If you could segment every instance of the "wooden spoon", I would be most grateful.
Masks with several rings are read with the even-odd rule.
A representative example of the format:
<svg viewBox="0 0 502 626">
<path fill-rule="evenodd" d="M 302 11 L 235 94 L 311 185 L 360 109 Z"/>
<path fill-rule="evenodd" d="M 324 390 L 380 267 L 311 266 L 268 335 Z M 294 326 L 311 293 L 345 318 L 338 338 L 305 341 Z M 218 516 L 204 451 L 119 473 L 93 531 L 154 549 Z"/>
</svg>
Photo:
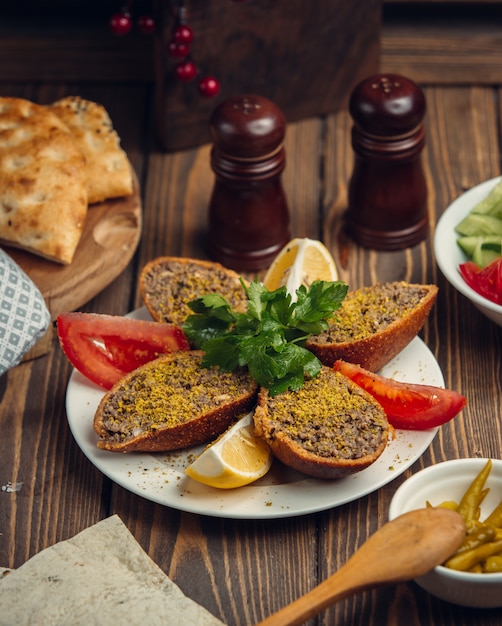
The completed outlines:
<svg viewBox="0 0 502 626">
<path fill-rule="evenodd" d="M 323 582 L 306 594 L 264 620 L 257 626 L 291 626 L 300 624 L 329 606 L 356 593 L 382 585 L 410 580 L 426 573 L 446 560 L 460 545 L 465 537 L 466 529 L 464 520 L 457 512 L 447 509 L 430 507 L 405 513 L 386 524 L 373 534 L 349 560 L 336 572 Z"/>
</svg>

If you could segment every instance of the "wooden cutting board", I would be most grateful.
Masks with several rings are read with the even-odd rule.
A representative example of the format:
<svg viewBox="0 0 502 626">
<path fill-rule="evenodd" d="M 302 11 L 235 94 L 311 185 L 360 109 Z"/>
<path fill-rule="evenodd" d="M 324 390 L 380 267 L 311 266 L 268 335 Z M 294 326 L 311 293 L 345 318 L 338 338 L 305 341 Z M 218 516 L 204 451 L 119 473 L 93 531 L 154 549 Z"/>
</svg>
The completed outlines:
<svg viewBox="0 0 502 626">
<path fill-rule="evenodd" d="M 90 300 L 120 275 L 130 261 L 136 250 L 141 236 L 142 216 L 140 193 L 137 179 L 134 175 L 134 190 L 131 196 L 106 201 L 89 206 L 83 233 L 71 264 L 66 266 L 50 261 L 21 250 L 5 247 L 6 251 L 28 275 L 41 291 L 53 321 L 62 312 L 76 310 Z M 53 334 L 49 332 L 25 358 L 32 358 L 44 353 L 48 347 Z"/>
</svg>

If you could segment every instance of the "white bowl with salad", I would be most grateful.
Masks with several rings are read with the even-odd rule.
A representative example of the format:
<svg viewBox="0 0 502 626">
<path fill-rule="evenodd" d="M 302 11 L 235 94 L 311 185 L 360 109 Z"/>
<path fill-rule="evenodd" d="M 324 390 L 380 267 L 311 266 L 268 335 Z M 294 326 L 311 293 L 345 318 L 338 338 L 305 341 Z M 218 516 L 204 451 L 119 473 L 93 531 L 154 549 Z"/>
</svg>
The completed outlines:
<svg viewBox="0 0 502 626">
<path fill-rule="evenodd" d="M 496 324 L 502 326 L 502 177 L 497 177 L 480 184 L 463 194 L 448 207 L 437 223 L 434 238 L 434 250 L 437 263 L 441 271 L 453 287 L 466 297 L 487 317 Z"/>
</svg>

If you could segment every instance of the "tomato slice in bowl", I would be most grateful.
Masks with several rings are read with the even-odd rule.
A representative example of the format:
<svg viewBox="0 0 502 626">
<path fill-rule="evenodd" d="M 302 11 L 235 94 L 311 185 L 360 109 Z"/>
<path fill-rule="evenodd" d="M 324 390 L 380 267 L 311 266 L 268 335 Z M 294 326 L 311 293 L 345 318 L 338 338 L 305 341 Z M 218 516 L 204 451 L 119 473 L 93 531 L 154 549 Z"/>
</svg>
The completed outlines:
<svg viewBox="0 0 502 626">
<path fill-rule="evenodd" d="M 342 373 L 373 396 L 380 403 L 387 415 L 389 423 L 397 429 L 412 430 L 421 430 L 439 426 L 453 419 L 466 405 L 467 399 L 456 391 L 433 386 L 395 381 L 366 370 L 358 365 L 339 360 L 334 363 L 334 369 Z"/>
<path fill-rule="evenodd" d="M 75 368 L 87 378 L 99 386 L 108 389 L 126 374 L 131 371 L 163 354 L 178 350 L 188 350 L 190 347 L 182 329 L 176 325 L 101 314 L 74 312 L 59 314 L 57 321 L 57 330 L 60 344 L 67 358 Z"/>
<path fill-rule="evenodd" d="M 502 305 L 502 257 L 492 262 L 483 269 L 471 261 L 467 261 L 459 266 L 459 270 L 466 283 L 475 291 L 492 302 Z"/>
</svg>

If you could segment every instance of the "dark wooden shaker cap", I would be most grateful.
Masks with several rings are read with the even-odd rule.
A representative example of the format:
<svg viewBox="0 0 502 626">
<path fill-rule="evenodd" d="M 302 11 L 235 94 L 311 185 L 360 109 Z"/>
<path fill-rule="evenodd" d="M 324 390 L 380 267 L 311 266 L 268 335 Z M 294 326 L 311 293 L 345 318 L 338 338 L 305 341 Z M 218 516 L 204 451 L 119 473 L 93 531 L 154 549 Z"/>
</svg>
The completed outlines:
<svg viewBox="0 0 502 626">
<path fill-rule="evenodd" d="M 356 125 L 364 132 L 379 136 L 399 136 L 414 130 L 423 120 L 426 110 L 426 102 L 424 94 L 418 85 L 408 78 L 394 74 L 383 74 L 371 77 L 358 84 L 351 94 L 349 105 L 350 113 Z"/>
<path fill-rule="evenodd" d="M 352 130 L 352 145 L 356 156 L 353 173 L 349 185 L 349 205 L 346 215 L 347 230 L 356 242 L 366 247 L 383 250 L 397 250 L 416 245 L 428 235 L 427 190 L 420 157 L 425 141 L 425 130 L 422 122 L 426 111 L 426 100 L 422 89 L 410 79 L 396 74 L 379 74 L 365 79 L 354 88 L 349 103 L 349 110 L 354 122 Z"/>
<path fill-rule="evenodd" d="M 284 139 L 286 128 L 286 121 L 283 113 L 273 102 L 261 96 L 255 95 L 239 95 L 229 98 L 216 107 L 210 119 L 210 134 L 215 147 L 221 154 L 240 159 L 254 159 L 268 156 L 280 147 Z"/>
<path fill-rule="evenodd" d="M 215 182 L 209 206 L 209 250 L 212 257 L 228 267 L 242 271 L 256 271 L 267 267 L 290 238 L 289 225 L 289 212 L 280 176 L 285 166 L 285 152 L 283 142 L 286 130 L 286 120 L 284 114 L 273 102 L 259 95 L 245 94 L 228 98 L 217 106 L 210 117 L 209 129 L 213 143 L 211 154 L 211 166 L 216 176 Z"/>
</svg>

